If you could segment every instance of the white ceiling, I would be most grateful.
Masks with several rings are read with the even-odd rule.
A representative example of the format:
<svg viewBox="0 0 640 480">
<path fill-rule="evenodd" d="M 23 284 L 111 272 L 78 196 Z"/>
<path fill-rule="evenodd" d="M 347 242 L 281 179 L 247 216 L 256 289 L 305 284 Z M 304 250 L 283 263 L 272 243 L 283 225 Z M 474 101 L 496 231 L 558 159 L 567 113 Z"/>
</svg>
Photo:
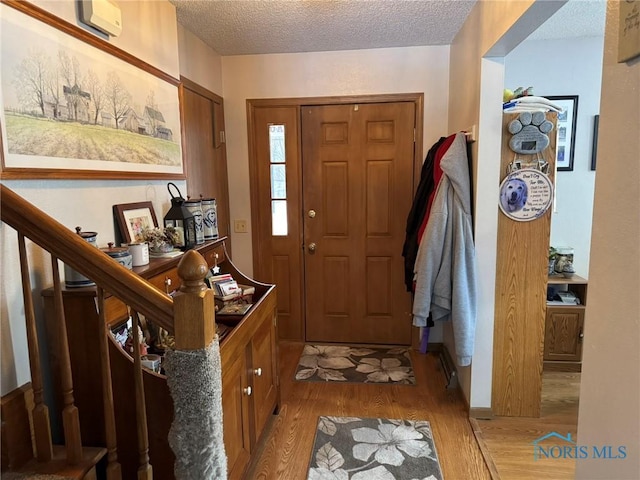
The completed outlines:
<svg viewBox="0 0 640 480">
<path fill-rule="evenodd" d="M 176 6 L 178 21 L 221 55 L 235 55 L 324 51 L 450 44 L 474 5 L 476 0 L 169 0 Z M 605 0 L 571 0 L 529 38 L 554 38 L 603 35 Z"/>
</svg>

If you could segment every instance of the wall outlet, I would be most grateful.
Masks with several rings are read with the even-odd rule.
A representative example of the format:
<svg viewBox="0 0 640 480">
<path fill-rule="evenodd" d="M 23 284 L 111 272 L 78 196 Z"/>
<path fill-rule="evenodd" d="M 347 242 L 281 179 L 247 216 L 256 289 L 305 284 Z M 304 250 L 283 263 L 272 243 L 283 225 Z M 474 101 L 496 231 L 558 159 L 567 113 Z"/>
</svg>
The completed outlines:
<svg viewBox="0 0 640 480">
<path fill-rule="evenodd" d="M 237 233 L 247 233 L 248 229 L 247 222 L 246 220 L 235 220 L 234 225 L 234 231 Z"/>
</svg>

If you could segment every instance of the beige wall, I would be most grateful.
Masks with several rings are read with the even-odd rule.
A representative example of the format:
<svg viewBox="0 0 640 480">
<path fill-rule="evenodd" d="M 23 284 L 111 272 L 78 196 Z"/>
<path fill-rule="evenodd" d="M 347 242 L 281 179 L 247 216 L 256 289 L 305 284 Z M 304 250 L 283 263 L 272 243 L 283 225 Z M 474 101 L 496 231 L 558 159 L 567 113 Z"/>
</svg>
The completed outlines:
<svg viewBox="0 0 640 480">
<path fill-rule="evenodd" d="M 330 52 L 222 57 L 225 106 L 225 121 L 227 133 L 227 151 L 230 191 L 231 219 L 251 219 L 249 188 L 246 99 L 356 95 L 391 93 L 425 92 L 424 153 L 440 136 L 447 133 L 448 66 L 449 46 L 436 46 Z M 250 233 L 232 235 L 234 261 L 240 269 L 250 274 L 252 270 L 252 250 Z"/>
<path fill-rule="evenodd" d="M 576 479 L 640 479 L 640 295 L 640 106 L 640 57 L 628 63 L 617 63 L 618 33 L 618 1 L 608 1 L 607 11 L 598 150 L 598 160 L 595 193 L 592 242 L 589 278 L 589 298 L 587 303 L 578 431 L 579 445 L 593 446 L 612 445 L 616 454 L 618 446 L 626 446 L 627 459 L 581 459 L 577 461 Z"/>
<path fill-rule="evenodd" d="M 149 200 L 153 202 L 156 214 L 160 220 L 169 208 L 169 195 L 166 188 L 166 181 L 36 180 L 6 181 L 1 182 L 71 229 L 80 224 L 85 230 L 98 232 L 97 243 L 102 247 L 115 238 L 112 207 L 116 204 Z M 200 45 L 196 49 L 180 48 L 182 56 L 179 60 L 177 26 L 175 7 L 166 0 L 150 2 L 119 2 L 123 19 L 123 34 L 111 42 L 118 47 L 178 78 L 183 64 L 190 74 L 195 71 L 191 66 L 212 62 L 212 83 L 208 86 L 217 93 L 221 92 L 219 66 L 215 61 L 217 54 Z M 5 394 L 30 380 L 16 235 L 12 228 L 0 223 L 0 359 L 0 394 Z M 40 304 L 40 290 L 51 285 L 50 258 L 38 247 L 31 244 L 28 248 L 32 263 L 31 278 L 38 322 L 43 322 Z M 41 0 L 36 3 L 46 10 L 76 25 L 75 1 L 54 2 Z M 177 181 L 178 186 L 186 193 L 185 181 Z M 191 46 L 195 43 L 188 35 L 184 35 Z M 11 48 L 11 44 L 2 44 L 1 49 Z M 197 74 L 198 79 L 208 77 Z M 1 9 L 10 8 L 2 4 Z"/>
<path fill-rule="evenodd" d="M 193 33 L 185 29 L 182 25 L 178 24 L 178 41 L 179 51 L 180 73 L 183 76 L 218 95 L 222 96 L 222 67 L 221 56 L 205 44 Z"/>
</svg>

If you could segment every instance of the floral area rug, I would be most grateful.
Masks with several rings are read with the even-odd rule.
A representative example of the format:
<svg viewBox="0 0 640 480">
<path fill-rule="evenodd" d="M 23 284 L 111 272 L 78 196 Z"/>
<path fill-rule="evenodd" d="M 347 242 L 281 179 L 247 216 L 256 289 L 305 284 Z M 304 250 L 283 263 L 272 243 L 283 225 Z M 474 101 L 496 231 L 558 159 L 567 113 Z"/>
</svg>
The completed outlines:
<svg viewBox="0 0 640 480">
<path fill-rule="evenodd" d="M 442 474 L 436 452 L 429 422 L 401 420 L 320 416 L 318 423 L 307 480 L 443 480 Z"/>
<path fill-rule="evenodd" d="M 367 348 L 344 346 L 314 345 L 305 345 L 296 370 L 295 379 L 306 381 L 330 381 L 360 383 L 389 383 L 415 385 L 415 378 L 411 362 L 409 349 L 405 347 L 383 348 Z"/>
</svg>

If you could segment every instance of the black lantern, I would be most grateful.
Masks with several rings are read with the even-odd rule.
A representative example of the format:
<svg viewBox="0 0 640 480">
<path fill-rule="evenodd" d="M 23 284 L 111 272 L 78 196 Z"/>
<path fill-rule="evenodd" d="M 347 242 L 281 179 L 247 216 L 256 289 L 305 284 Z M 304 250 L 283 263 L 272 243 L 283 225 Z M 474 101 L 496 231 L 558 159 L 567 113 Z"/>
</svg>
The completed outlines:
<svg viewBox="0 0 640 480">
<path fill-rule="evenodd" d="M 182 196 L 177 186 L 173 183 L 169 182 L 167 186 L 169 192 L 171 196 L 171 207 L 164 218 L 164 227 L 174 227 L 178 233 L 180 239 L 176 245 L 183 250 L 187 250 L 196 246 L 196 232 L 195 219 L 193 215 L 184 205 L 185 200 Z M 174 196 L 171 190 L 172 185 L 178 193 L 178 197 Z"/>
</svg>

